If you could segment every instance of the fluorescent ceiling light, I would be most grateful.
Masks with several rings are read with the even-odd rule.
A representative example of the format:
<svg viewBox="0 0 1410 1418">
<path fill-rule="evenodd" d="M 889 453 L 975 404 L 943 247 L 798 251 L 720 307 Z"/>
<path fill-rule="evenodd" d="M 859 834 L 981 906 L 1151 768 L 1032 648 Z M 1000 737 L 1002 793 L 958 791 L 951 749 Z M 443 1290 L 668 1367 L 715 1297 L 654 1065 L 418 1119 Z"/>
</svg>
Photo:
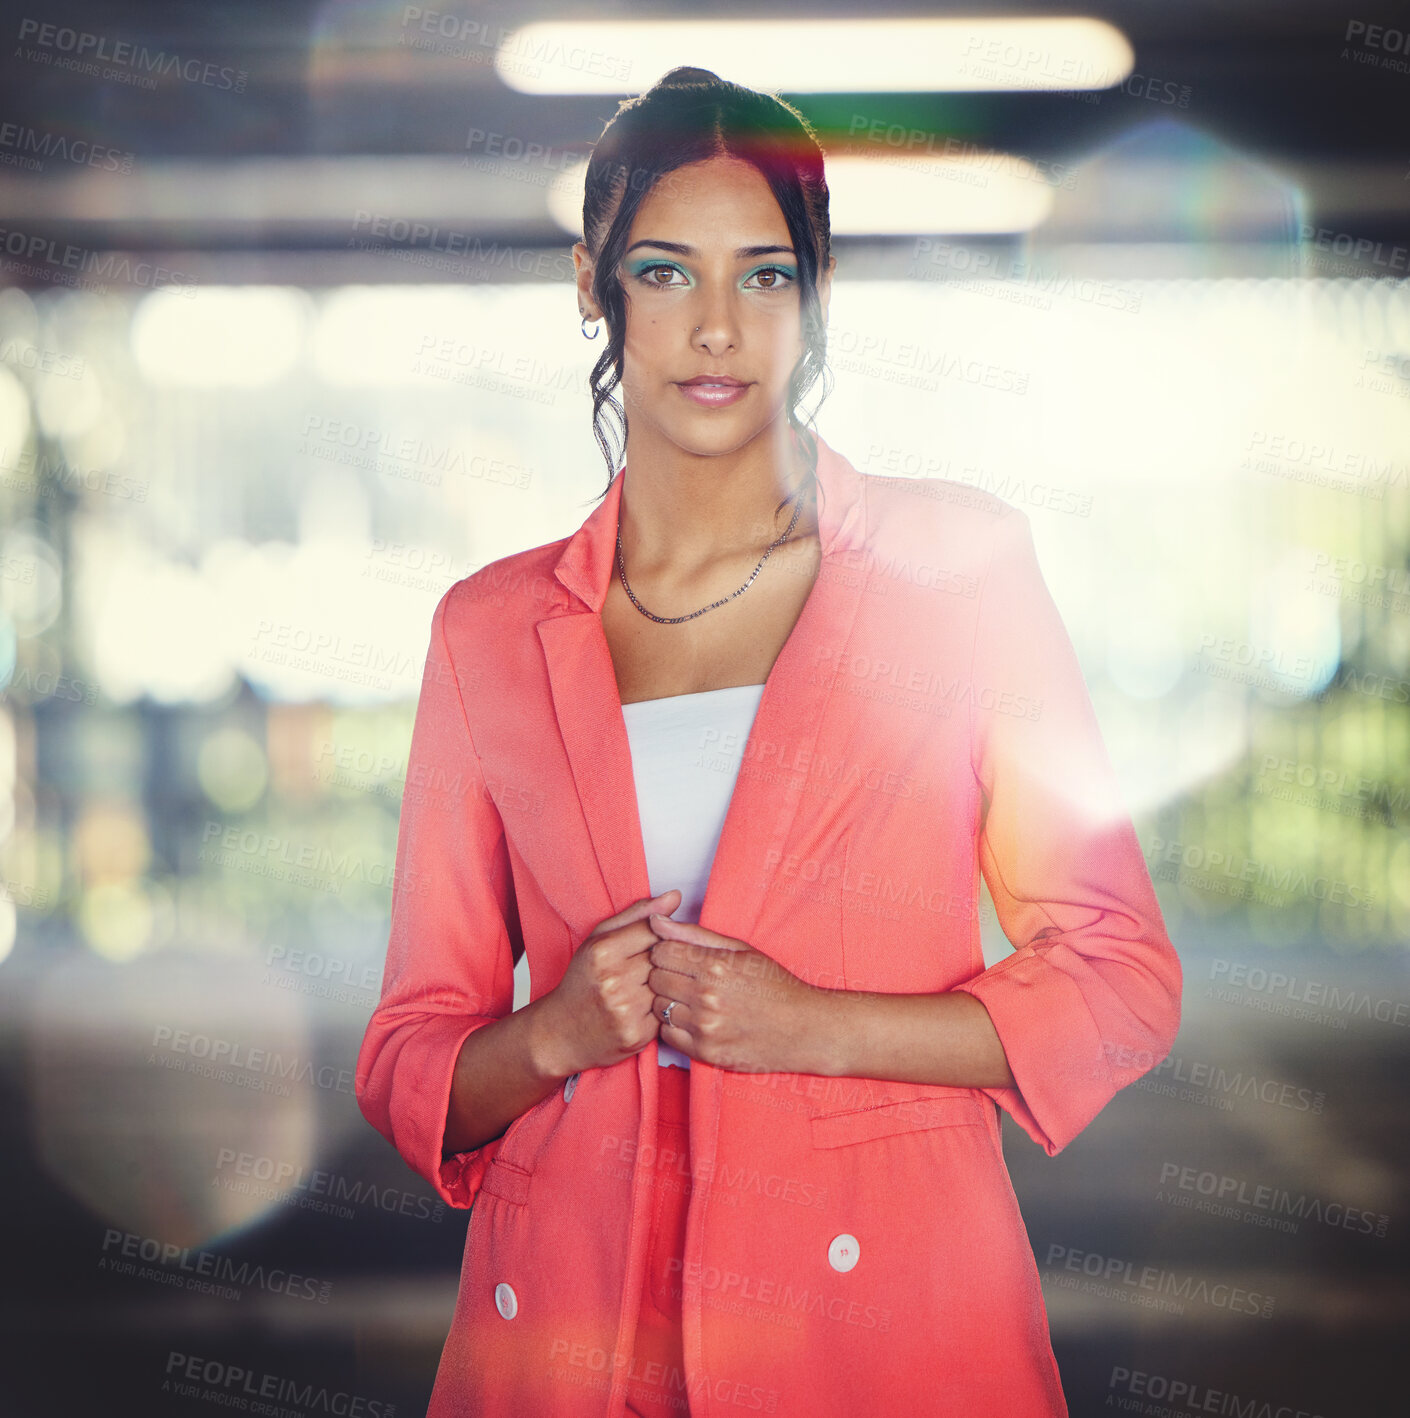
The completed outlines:
<svg viewBox="0 0 1410 1418">
<path fill-rule="evenodd" d="M 870 158 L 843 156 L 825 160 L 832 230 L 837 235 L 997 234 L 1027 231 L 1039 225 L 1053 208 L 1052 188 L 1031 163 L 1005 153 L 936 159 Z"/>
<path fill-rule="evenodd" d="M 936 234 L 1004 234 L 1032 230 L 1048 216 L 1053 204 L 1052 187 L 1031 163 L 1008 154 L 994 153 L 938 158 L 828 156 L 825 160 L 832 234 L 858 236 Z M 579 163 L 547 191 L 551 216 L 566 231 L 580 236 L 586 163 Z"/>
<path fill-rule="evenodd" d="M 512 31 L 496 53 L 495 68 L 505 84 L 522 92 L 540 94 L 636 94 L 646 89 L 670 68 L 684 64 L 712 69 L 724 78 L 755 89 L 786 93 L 1072 90 L 1108 89 L 1128 76 L 1134 64 L 1134 51 L 1121 31 L 1103 20 L 1084 17 L 815 19 L 798 16 L 785 20 L 753 20 L 537 22 Z"/>
</svg>

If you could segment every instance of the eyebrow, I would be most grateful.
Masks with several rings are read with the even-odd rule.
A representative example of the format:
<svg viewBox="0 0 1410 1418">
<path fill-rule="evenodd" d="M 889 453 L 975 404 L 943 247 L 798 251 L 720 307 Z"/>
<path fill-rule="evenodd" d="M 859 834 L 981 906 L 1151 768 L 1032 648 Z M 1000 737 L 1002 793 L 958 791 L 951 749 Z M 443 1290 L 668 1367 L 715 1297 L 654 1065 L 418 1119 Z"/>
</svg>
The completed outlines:
<svg viewBox="0 0 1410 1418">
<path fill-rule="evenodd" d="M 649 246 L 687 256 L 699 255 L 697 249 L 687 244 L 647 239 L 643 239 L 634 243 L 625 250 L 624 255 L 642 246 Z M 794 255 L 792 246 L 772 245 L 752 245 L 736 248 L 735 255 L 740 258 L 749 258 L 778 253 Z"/>
</svg>

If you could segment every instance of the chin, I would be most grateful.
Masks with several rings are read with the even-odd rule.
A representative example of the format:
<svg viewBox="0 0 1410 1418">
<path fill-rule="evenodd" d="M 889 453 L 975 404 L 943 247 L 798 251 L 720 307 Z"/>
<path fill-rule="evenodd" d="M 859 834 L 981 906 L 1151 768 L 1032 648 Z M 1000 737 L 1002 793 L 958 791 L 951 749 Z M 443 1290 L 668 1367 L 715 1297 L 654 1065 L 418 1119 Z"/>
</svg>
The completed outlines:
<svg viewBox="0 0 1410 1418">
<path fill-rule="evenodd" d="M 751 442 L 767 430 L 753 421 L 727 420 L 716 415 L 711 416 L 710 426 L 702 428 L 698 422 L 688 427 L 678 427 L 669 437 L 684 451 L 700 456 L 717 456 L 732 453 Z"/>
</svg>

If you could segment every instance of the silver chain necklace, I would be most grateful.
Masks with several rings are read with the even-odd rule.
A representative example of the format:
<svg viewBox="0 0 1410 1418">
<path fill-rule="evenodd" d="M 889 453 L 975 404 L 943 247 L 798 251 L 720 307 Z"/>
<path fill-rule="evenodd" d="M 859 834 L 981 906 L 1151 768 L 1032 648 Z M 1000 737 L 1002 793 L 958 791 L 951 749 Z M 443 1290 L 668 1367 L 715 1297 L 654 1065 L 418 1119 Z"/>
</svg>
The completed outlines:
<svg viewBox="0 0 1410 1418">
<path fill-rule="evenodd" d="M 687 615 L 665 618 L 656 615 L 645 608 L 634 595 L 627 580 L 623 554 L 620 517 L 618 524 L 616 540 L 616 558 L 619 575 L 625 591 L 634 606 L 645 616 L 660 624 L 672 624 L 684 622 L 724 605 L 747 590 L 757 576 L 774 549 L 789 538 L 800 515 L 803 502 L 802 495 L 795 494 L 798 498 L 792 518 L 784 533 L 767 548 L 755 569 L 744 585 L 730 595 Z"/>
</svg>

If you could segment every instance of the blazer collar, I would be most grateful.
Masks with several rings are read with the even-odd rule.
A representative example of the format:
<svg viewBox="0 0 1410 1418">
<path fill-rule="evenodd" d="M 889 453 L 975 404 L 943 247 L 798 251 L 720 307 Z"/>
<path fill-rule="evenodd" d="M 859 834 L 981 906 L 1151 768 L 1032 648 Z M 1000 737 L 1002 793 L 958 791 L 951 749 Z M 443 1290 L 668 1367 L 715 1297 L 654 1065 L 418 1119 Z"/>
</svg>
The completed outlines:
<svg viewBox="0 0 1410 1418">
<path fill-rule="evenodd" d="M 601 613 L 615 568 L 615 548 L 622 488 L 627 471 L 624 465 L 613 478 L 606 495 L 567 542 L 553 571 L 558 581 L 584 604 L 582 608 Z M 862 475 L 818 434 L 817 480 L 819 489 L 817 518 L 821 553 L 825 558 L 837 549 L 861 545 L 863 533 Z"/>
</svg>

